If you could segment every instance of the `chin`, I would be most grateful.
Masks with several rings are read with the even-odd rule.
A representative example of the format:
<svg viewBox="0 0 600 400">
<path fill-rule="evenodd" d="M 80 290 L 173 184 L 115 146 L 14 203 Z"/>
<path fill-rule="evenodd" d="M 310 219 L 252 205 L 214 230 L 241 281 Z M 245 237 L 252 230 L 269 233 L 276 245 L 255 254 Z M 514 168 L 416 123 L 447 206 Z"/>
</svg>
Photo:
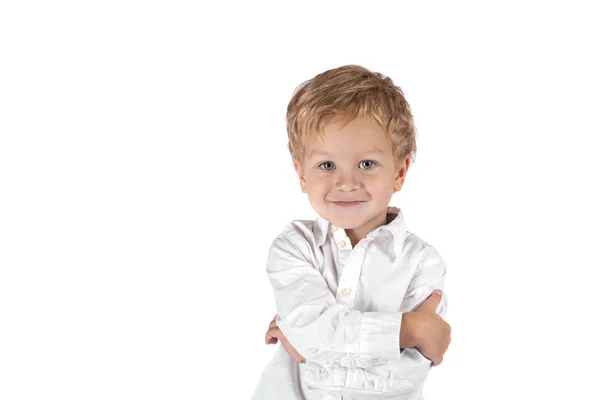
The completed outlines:
<svg viewBox="0 0 600 400">
<path fill-rule="evenodd" d="M 332 218 L 331 220 L 333 224 L 339 227 L 347 230 L 350 229 L 355 229 L 363 225 L 364 223 L 365 222 L 361 219 L 355 218 Z"/>
</svg>

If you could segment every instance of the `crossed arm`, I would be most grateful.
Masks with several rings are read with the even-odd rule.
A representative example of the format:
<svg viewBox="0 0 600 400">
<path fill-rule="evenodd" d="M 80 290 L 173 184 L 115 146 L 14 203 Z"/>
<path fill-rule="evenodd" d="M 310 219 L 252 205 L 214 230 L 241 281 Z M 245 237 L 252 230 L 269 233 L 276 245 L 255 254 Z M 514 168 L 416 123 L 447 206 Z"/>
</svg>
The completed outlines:
<svg viewBox="0 0 600 400">
<path fill-rule="evenodd" d="M 279 340 L 292 358 L 299 362 L 311 361 L 318 362 L 327 362 L 349 353 L 353 353 L 370 357 L 401 358 L 404 348 L 415 347 L 435 365 L 441 363 L 450 341 L 450 326 L 441 318 L 445 315 L 446 301 L 441 295 L 431 295 L 434 289 L 442 289 L 445 276 L 445 265 L 434 248 L 426 249 L 404 299 L 401 309 L 415 310 L 410 312 L 361 312 L 336 302 L 334 295 L 329 289 L 323 276 L 306 259 L 298 247 L 284 236 L 280 236 L 273 243 L 269 252 L 267 272 L 276 297 L 277 314 L 269 326 L 265 340 L 267 344 L 275 343 Z"/>
</svg>

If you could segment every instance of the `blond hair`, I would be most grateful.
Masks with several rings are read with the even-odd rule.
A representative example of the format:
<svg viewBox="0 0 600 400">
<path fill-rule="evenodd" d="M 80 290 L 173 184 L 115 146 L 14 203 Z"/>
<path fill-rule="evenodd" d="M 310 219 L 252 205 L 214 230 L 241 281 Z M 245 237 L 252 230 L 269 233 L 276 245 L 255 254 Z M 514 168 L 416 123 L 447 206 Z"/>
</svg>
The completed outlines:
<svg viewBox="0 0 600 400">
<path fill-rule="evenodd" d="M 347 65 L 326 71 L 301 84 L 296 88 L 288 105 L 286 115 L 288 139 L 288 148 L 293 160 L 302 161 L 305 155 L 305 144 L 317 135 L 323 138 L 323 127 L 335 117 L 340 117 L 348 122 L 357 117 L 371 117 L 381 126 L 391 140 L 395 160 L 400 163 L 408 154 L 414 162 L 416 151 L 415 129 L 411 110 L 400 87 L 396 86 L 390 78 L 357 65 Z"/>
</svg>

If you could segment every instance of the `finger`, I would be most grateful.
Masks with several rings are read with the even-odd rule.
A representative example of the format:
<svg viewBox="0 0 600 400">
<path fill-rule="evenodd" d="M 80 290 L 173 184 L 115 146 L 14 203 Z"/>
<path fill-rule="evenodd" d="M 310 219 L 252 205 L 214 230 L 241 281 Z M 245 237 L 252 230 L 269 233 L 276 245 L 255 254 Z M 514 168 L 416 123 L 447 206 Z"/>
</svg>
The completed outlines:
<svg viewBox="0 0 600 400">
<path fill-rule="evenodd" d="M 435 290 L 430 295 L 422 304 L 419 308 L 419 310 L 424 311 L 436 312 L 435 311 L 436 309 L 441 300 L 442 295 L 441 291 Z"/>
<path fill-rule="evenodd" d="M 275 340 L 279 339 L 281 335 L 279 328 L 275 327 L 276 328 L 271 328 L 266 332 L 265 339 L 268 344 L 274 338 Z M 272 343 L 276 343 L 276 341 L 275 342 Z"/>
<path fill-rule="evenodd" d="M 268 344 L 276 344 L 278 341 L 278 337 L 272 334 L 271 332 L 267 331 L 266 335 L 265 336 L 265 343 Z"/>
<path fill-rule="evenodd" d="M 267 333 L 265 336 L 265 343 L 268 344 L 272 343 L 272 342 L 274 338 Z"/>
<path fill-rule="evenodd" d="M 281 336 L 281 332 L 279 328 L 275 326 L 268 329 L 266 335 L 272 337 L 277 337 Z"/>
<path fill-rule="evenodd" d="M 298 353 L 294 351 L 293 354 L 292 358 L 298 363 L 302 363 L 302 356 Z"/>
<path fill-rule="evenodd" d="M 299 363 L 305 363 L 306 361 L 304 357 L 299 353 L 297 351 L 289 342 L 278 327 L 269 329 L 267 333 L 267 337 L 272 337 L 276 344 L 278 338 L 281 344 L 293 360 Z"/>
<path fill-rule="evenodd" d="M 287 353 L 291 356 L 293 360 L 299 363 L 305 363 L 305 359 L 304 358 L 287 340 L 282 338 L 281 342 L 283 346 Z"/>
</svg>

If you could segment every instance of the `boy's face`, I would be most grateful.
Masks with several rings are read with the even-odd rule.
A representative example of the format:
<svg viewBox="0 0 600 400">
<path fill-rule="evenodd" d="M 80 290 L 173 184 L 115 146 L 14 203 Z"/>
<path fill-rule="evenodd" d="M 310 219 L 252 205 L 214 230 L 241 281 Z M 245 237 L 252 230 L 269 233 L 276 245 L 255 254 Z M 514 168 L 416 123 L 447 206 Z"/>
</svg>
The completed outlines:
<svg viewBox="0 0 600 400">
<path fill-rule="evenodd" d="M 344 121 L 339 118 L 333 120 L 324 127 L 324 140 L 317 137 L 306 145 L 304 161 L 300 162 L 294 161 L 294 166 L 299 176 L 302 192 L 307 193 L 310 204 L 320 216 L 335 225 L 351 231 L 347 233 L 358 239 L 364 238 L 372 230 L 386 223 L 386 212 L 393 193 L 401 189 L 410 163 L 409 155 L 399 166 L 394 160 L 391 140 L 375 120 L 365 117 L 359 117 L 344 125 Z M 355 205 L 336 202 L 360 202 Z"/>
</svg>

